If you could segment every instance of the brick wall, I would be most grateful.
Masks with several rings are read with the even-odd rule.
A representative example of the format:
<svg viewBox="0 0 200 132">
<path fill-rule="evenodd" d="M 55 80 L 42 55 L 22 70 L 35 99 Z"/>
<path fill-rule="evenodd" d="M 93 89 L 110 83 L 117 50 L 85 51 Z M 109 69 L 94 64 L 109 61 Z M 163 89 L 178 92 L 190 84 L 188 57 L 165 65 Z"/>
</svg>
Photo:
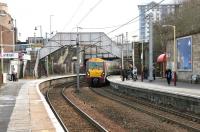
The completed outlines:
<svg viewBox="0 0 200 132">
<path fill-rule="evenodd" d="M 11 31 L 8 29 L 0 25 L 0 38 L 1 42 L 0 43 L 2 42 L 4 50 L 4 52 L 12 52 L 13 50 L 13 46 L 10 45 L 13 45 L 13 41 L 15 41 L 13 37 L 14 33 L 13 35 L 13 31 Z"/>
</svg>

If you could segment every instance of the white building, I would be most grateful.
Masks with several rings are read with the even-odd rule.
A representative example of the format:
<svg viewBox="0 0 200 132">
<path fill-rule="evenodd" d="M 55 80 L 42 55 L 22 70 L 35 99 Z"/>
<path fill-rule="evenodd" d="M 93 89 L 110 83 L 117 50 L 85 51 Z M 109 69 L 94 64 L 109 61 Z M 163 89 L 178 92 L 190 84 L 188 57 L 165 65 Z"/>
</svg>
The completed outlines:
<svg viewBox="0 0 200 132">
<path fill-rule="evenodd" d="M 174 4 L 167 4 L 159 5 L 159 4 L 155 2 L 150 2 L 152 3 L 142 5 L 138 5 L 139 11 L 139 39 L 140 41 L 145 40 L 143 41 L 148 42 L 149 40 L 149 22 L 148 15 L 151 14 L 152 14 L 152 18 L 153 22 L 159 21 L 163 19 L 163 17 L 164 17 L 169 14 L 172 13 L 174 13 L 179 6 L 180 5 Z"/>
</svg>

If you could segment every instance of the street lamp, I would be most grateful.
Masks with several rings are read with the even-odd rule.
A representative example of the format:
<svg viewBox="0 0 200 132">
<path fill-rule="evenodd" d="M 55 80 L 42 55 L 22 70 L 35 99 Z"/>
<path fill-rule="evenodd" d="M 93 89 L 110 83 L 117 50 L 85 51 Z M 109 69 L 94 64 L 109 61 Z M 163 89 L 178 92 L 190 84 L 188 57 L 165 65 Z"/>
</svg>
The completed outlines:
<svg viewBox="0 0 200 132">
<path fill-rule="evenodd" d="M 52 21 L 51 23 L 52 19 L 51 18 L 55 15 L 50 15 L 50 34 L 49 32 L 50 36 L 51 39 L 52 30 L 51 32 L 51 27 Z"/>
<path fill-rule="evenodd" d="M 41 25 L 37 26 L 35 26 L 35 30 L 39 30 L 37 29 L 39 26 L 40 29 L 40 37 L 42 37 L 42 26 Z"/>
<path fill-rule="evenodd" d="M 175 25 L 162 25 L 162 27 L 172 27 L 174 32 L 174 86 L 176 86 L 176 80 L 177 82 L 176 77 L 177 79 L 176 74 L 177 69 L 176 58 L 176 29 Z"/>
</svg>

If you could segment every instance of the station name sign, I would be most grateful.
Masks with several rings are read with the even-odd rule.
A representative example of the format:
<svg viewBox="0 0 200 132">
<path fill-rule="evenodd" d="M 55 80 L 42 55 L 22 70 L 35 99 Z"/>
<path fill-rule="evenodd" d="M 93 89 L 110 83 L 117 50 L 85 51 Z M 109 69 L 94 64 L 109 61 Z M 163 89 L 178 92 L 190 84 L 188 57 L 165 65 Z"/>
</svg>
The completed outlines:
<svg viewBox="0 0 200 132">
<path fill-rule="evenodd" d="M 0 58 L 9 59 L 18 59 L 18 53 L 14 53 L 10 52 L 11 53 L 7 52 L 9 53 L 2 53 L 0 56 Z"/>
<path fill-rule="evenodd" d="M 6 52 L 0 54 L 0 58 L 7 59 L 18 59 L 27 60 L 31 60 L 31 56 L 26 54 L 22 54 L 10 52 L 4 53 Z"/>
</svg>

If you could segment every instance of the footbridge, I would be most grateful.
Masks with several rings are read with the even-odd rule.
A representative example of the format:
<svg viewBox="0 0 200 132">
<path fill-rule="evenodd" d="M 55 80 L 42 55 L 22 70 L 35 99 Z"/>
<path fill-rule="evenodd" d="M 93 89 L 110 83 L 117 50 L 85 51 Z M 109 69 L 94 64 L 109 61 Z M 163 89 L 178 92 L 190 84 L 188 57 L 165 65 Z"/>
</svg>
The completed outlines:
<svg viewBox="0 0 200 132">
<path fill-rule="evenodd" d="M 85 58 L 85 59 L 93 57 L 108 58 L 116 57 L 120 58 L 121 56 L 121 50 L 119 45 L 117 45 L 117 43 L 111 40 L 105 33 L 101 32 L 59 32 L 45 43 L 44 47 L 40 49 L 39 54 L 39 59 L 41 59 L 53 53 L 62 48 L 66 48 L 72 46 L 76 47 L 77 42 L 79 42 L 79 44 L 82 50 L 84 50 Z"/>
</svg>

